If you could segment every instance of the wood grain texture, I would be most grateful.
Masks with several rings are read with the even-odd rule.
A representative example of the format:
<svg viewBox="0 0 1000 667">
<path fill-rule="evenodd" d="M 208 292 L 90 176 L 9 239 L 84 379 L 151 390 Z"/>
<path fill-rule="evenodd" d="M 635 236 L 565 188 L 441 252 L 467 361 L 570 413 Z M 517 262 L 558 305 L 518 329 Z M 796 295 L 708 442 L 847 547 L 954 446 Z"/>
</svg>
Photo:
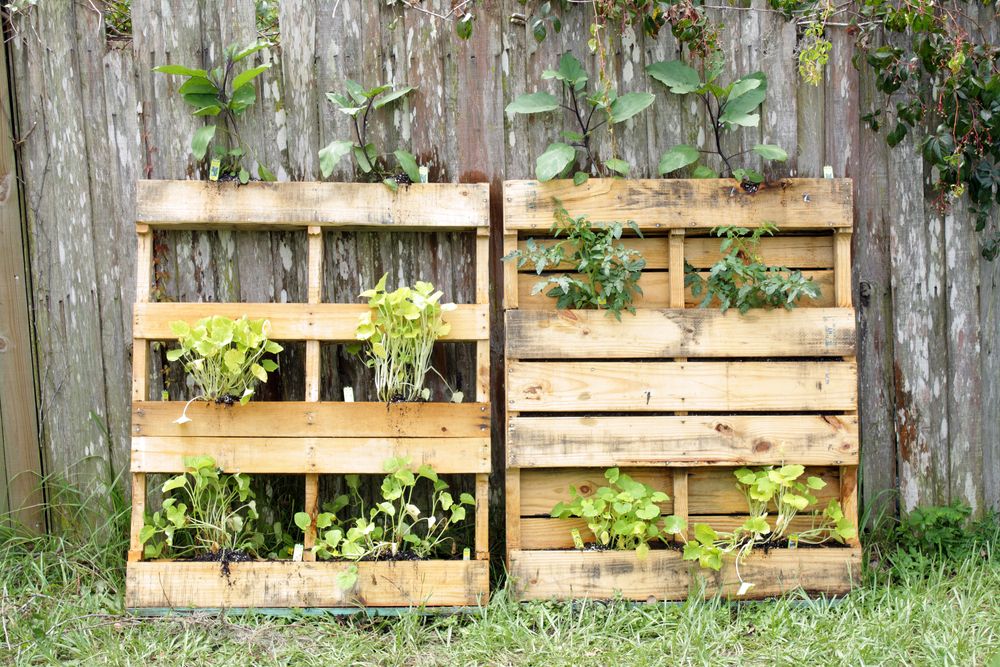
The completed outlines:
<svg viewBox="0 0 1000 667">
<path fill-rule="evenodd" d="M 422 229 L 465 229 L 488 226 L 488 187 L 484 184 L 458 184 L 438 183 L 403 186 L 395 194 L 382 184 L 346 183 L 251 183 L 244 185 L 198 181 L 147 181 L 139 182 L 136 221 L 160 228 L 186 229 L 235 228 L 241 229 L 302 228 L 311 225 L 326 227 Z"/>
<path fill-rule="evenodd" d="M 198 401 L 188 406 L 187 415 L 192 421 L 185 424 L 174 424 L 184 408 L 184 402 L 164 401 L 149 401 L 133 403 L 133 437 L 211 437 L 234 438 L 272 437 L 295 438 L 329 437 L 334 434 L 344 438 L 481 438 L 489 433 L 490 413 L 488 404 L 414 403 L 319 402 L 251 402 L 243 406 L 228 406 Z"/>
<path fill-rule="evenodd" d="M 351 564 L 340 562 L 295 562 L 282 561 L 232 563 L 229 577 L 221 576 L 219 563 L 171 562 L 153 561 L 128 564 L 126 576 L 126 607 L 211 608 L 314 607 L 419 607 L 477 605 L 488 601 L 488 563 L 484 561 L 410 561 L 357 563 L 358 573 L 357 583 L 349 590 L 341 590 L 336 577 Z"/>
<path fill-rule="evenodd" d="M 511 555 L 511 576 L 516 596 L 521 600 L 572 599 L 606 599 L 621 598 L 642 601 L 685 600 L 691 592 L 698 592 L 700 580 L 705 582 L 704 597 L 720 595 L 734 599 L 761 599 L 800 589 L 812 594 L 839 595 L 847 593 L 861 579 L 861 549 L 822 548 L 818 549 L 775 549 L 766 554 L 754 552 L 740 564 L 742 579 L 755 584 L 743 597 L 736 596 L 740 583 L 732 561 L 728 559 L 720 572 L 699 569 L 697 565 L 682 560 L 678 551 L 653 551 L 642 561 L 631 552 L 517 551 Z"/>
<path fill-rule="evenodd" d="M 507 398 L 510 409 L 521 411 L 609 412 L 622 411 L 649 412 L 678 410 L 699 411 L 845 411 L 857 409 L 856 364 L 850 361 L 760 362 L 550 362 L 516 361 L 509 364 Z"/>
<path fill-rule="evenodd" d="M 596 359 L 678 357 L 839 357 L 853 355 L 856 343 L 854 311 L 850 309 L 801 308 L 792 310 L 752 310 L 743 316 L 734 310 L 724 313 L 714 309 L 638 309 L 635 315 L 624 314 L 620 322 L 601 311 L 573 310 L 510 311 L 505 314 L 507 355 L 512 358 L 527 359 L 592 358 Z M 628 342 L 623 345 L 608 344 L 615 340 Z"/>
<path fill-rule="evenodd" d="M 271 325 L 270 338 L 274 340 L 312 340 L 342 342 L 356 340 L 355 333 L 360 315 L 369 311 L 367 304 L 326 303 L 322 304 L 283 303 L 150 303 L 135 305 L 133 335 L 137 338 L 152 340 L 177 340 L 170 328 L 170 322 L 180 320 L 193 323 L 205 317 L 217 315 L 233 318 L 247 316 L 252 319 L 268 319 Z M 461 304 L 453 311 L 444 314 L 444 321 L 452 324 L 451 331 L 440 339 L 450 341 L 470 341 L 489 338 L 489 311 L 487 305 Z"/>
<path fill-rule="evenodd" d="M 647 180 L 592 179 L 577 187 L 571 180 L 557 180 L 541 183 L 534 181 L 504 181 L 504 230 L 548 230 L 552 225 L 556 199 L 573 217 L 585 214 L 594 222 L 635 221 L 644 232 L 675 228 L 713 228 L 723 219 L 727 224 L 754 227 L 767 220 L 784 230 L 847 227 L 852 225 L 852 189 L 850 181 L 845 179 L 791 179 L 763 188 L 754 194 L 745 194 L 729 180 Z"/>
<path fill-rule="evenodd" d="M 858 461 L 857 416 L 832 416 L 762 415 L 758 416 L 715 416 L 541 417 L 521 416 L 511 420 L 508 430 L 507 449 L 508 465 L 522 468 L 564 466 L 617 466 L 761 465 L 793 462 L 808 465 L 831 465 L 854 464 Z"/>
<path fill-rule="evenodd" d="M 280 436 L 244 438 L 195 436 L 175 437 L 135 437 L 132 441 L 132 472 L 183 472 L 185 457 L 208 455 L 214 458 L 218 467 L 228 472 L 287 474 L 382 474 L 386 459 L 402 456 L 410 458 L 414 466 L 429 465 L 438 473 L 480 473 L 490 471 L 490 437 L 429 438 L 385 437 L 350 438 L 340 437 L 285 437 Z"/>
</svg>

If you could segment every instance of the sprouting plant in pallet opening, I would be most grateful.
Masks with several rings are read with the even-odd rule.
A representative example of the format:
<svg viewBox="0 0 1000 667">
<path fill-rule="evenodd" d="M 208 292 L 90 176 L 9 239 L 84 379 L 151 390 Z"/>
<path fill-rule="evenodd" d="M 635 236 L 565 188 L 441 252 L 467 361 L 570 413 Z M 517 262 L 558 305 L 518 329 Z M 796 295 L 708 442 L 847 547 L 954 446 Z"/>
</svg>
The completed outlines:
<svg viewBox="0 0 1000 667">
<path fill-rule="evenodd" d="M 436 291 L 431 283 L 417 281 L 413 287 L 403 286 L 391 292 L 386 291 L 387 274 L 383 274 L 374 288 L 362 292 L 360 296 L 368 299 L 370 310 L 362 314 L 356 332 L 356 338 L 364 343 L 350 345 L 347 350 L 352 353 L 363 352 L 364 364 L 374 369 L 377 394 L 381 401 L 410 401 L 430 399 L 430 389 L 423 386 L 427 371 L 434 371 L 448 387 L 453 402 L 462 402 L 464 393 L 452 389 L 430 363 L 435 341 L 450 332 L 451 327 L 443 318 L 443 313 L 455 310 L 455 303 L 440 303 L 442 292 Z"/>
<path fill-rule="evenodd" d="M 573 308 L 577 309 L 594 308 L 606 310 L 620 320 L 622 309 L 635 314 L 634 297 L 643 293 L 638 283 L 646 263 L 638 251 L 626 247 L 620 241 L 624 227 L 621 222 L 595 227 L 585 215 L 574 218 L 556 201 L 555 221 L 550 231 L 558 240 L 554 242 L 540 242 L 528 238 L 525 251 L 515 250 L 504 256 L 503 261 L 517 261 L 519 269 L 530 262 L 539 276 L 548 268 L 557 268 L 564 263 L 572 264 L 576 275 L 565 273 L 546 277 L 534 285 L 532 293 L 538 294 L 551 285 L 546 295 L 557 299 L 556 307 L 562 309 Z M 640 239 L 643 235 L 634 220 L 625 223 Z"/>
<path fill-rule="evenodd" d="M 208 70 L 175 65 L 157 66 L 154 70 L 166 74 L 183 76 L 187 78 L 178 91 L 186 103 L 193 107 L 195 116 L 214 118 L 215 122 L 197 129 L 191 139 L 191 150 L 196 159 L 203 160 L 211 143 L 213 156 L 210 167 L 210 180 L 217 180 L 220 176 L 231 176 L 246 184 L 252 175 L 243 165 L 243 158 L 252 152 L 240 135 L 239 123 L 242 116 L 256 101 L 256 91 L 253 80 L 272 66 L 268 63 L 235 73 L 236 64 L 271 44 L 265 41 L 256 41 L 241 49 L 236 43 L 225 47 L 223 64 Z M 259 178 L 264 181 L 276 181 L 274 174 L 254 157 Z"/>
<path fill-rule="evenodd" d="M 457 553 L 457 545 L 453 533 L 455 527 L 467 518 L 467 507 L 476 507 L 475 497 L 462 492 L 457 499 L 448 491 L 449 486 L 430 466 L 422 465 L 414 471 L 412 461 L 406 457 L 395 457 L 385 461 L 383 467 L 386 473 L 381 485 L 382 501 L 368 508 L 360 491 L 361 481 L 359 475 L 346 475 L 348 494 L 337 496 L 332 502 L 324 504 L 323 511 L 316 516 L 317 541 L 314 552 L 322 559 L 371 560 L 395 559 L 409 555 L 421 559 Z M 415 503 L 421 479 L 432 487 L 427 506 L 423 510 Z M 304 532 L 313 523 L 309 513 L 301 512 L 295 515 L 295 522 Z M 347 570 L 339 582 L 342 588 L 350 588 L 356 579 L 357 569 Z M 353 516 L 337 516 L 344 509 L 354 510 Z M 467 559 L 470 551 L 465 548 L 464 555 Z"/>
<path fill-rule="evenodd" d="M 710 268 L 708 279 L 703 278 L 690 263 L 685 262 L 685 284 L 689 286 L 694 297 L 705 295 L 699 307 L 707 307 L 717 298 L 723 312 L 734 306 L 742 314 L 753 308 L 772 307 L 794 308 L 799 300 L 804 297 L 815 299 L 820 296 L 820 288 L 813 280 L 805 277 L 800 270 L 792 271 L 783 267 L 765 265 L 759 254 L 760 239 L 764 234 L 772 235 L 779 230 L 775 225 L 766 222 L 752 230 L 736 226 L 723 226 L 712 229 L 712 233 L 723 238 L 720 245 L 722 258 Z"/>
<path fill-rule="evenodd" d="M 821 513 L 813 512 L 814 524 L 810 529 L 794 533 L 790 531 L 791 522 L 799 514 L 818 502 L 813 492 L 824 488 L 827 483 L 818 477 L 810 476 L 803 481 L 798 480 L 804 473 L 803 465 L 793 464 L 780 467 L 767 466 L 755 471 L 748 468 L 740 468 L 734 472 L 739 488 L 747 500 L 749 518 L 732 533 L 721 533 L 704 523 L 694 524 L 694 540 L 686 540 L 683 555 L 684 560 L 698 561 L 702 568 L 721 570 L 724 555 L 735 554 L 735 570 L 741 584 L 738 594 L 743 595 L 754 584 L 743 580 L 739 566 L 753 548 L 768 545 L 777 545 L 787 539 L 791 547 L 800 544 L 820 544 L 832 540 L 842 542 L 856 536 L 856 529 L 852 520 L 844 515 L 839 501 L 833 499 Z M 771 506 L 777 511 L 773 523 L 768 522 Z"/>
<path fill-rule="evenodd" d="M 553 142 L 536 161 L 536 177 L 540 182 L 567 176 L 576 164 L 578 151 L 582 153 L 585 161 L 582 169 L 575 172 L 573 179 L 577 185 L 584 183 L 590 175 L 628 174 L 631 165 L 621 159 L 613 157 L 602 162 L 594 152 L 592 142 L 595 133 L 603 127 L 615 125 L 631 118 L 642 111 L 654 101 L 654 96 L 647 92 L 632 92 L 619 95 L 616 91 L 606 88 L 591 93 L 586 90 L 589 77 L 579 60 L 571 52 L 562 55 L 557 70 L 544 70 L 542 79 L 554 79 L 560 82 L 563 101 L 547 91 L 522 94 L 506 107 L 507 114 L 531 114 L 552 112 L 560 108 L 567 112 L 575 125 L 573 130 L 564 130 L 561 135 L 565 142 Z"/>
<path fill-rule="evenodd" d="M 638 558 L 645 558 L 650 550 L 650 544 L 657 541 L 667 542 L 672 535 L 680 535 L 687 526 L 683 519 L 674 515 L 663 516 L 659 505 L 670 500 L 668 495 L 632 478 L 617 468 L 610 468 L 604 474 L 610 486 L 597 488 L 591 497 L 582 495 L 576 487 L 569 487 L 571 498 L 568 503 L 560 502 L 553 508 L 551 515 L 556 518 L 583 518 L 599 546 L 619 550 L 634 550 Z M 579 549 L 585 548 L 585 544 L 577 529 L 572 530 L 575 546 Z"/>
<path fill-rule="evenodd" d="M 242 405 L 249 401 L 258 382 L 266 382 L 269 374 L 279 368 L 275 360 L 263 358 L 265 354 L 279 354 L 283 349 L 281 345 L 268 339 L 270 324 L 266 319 L 250 320 L 245 316 L 237 320 L 221 316 L 212 316 L 199 320 L 193 327 L 183 320 L 169 323 L 180 347 L 167 351 L 167 361 L 181 361 L 199 393 L 187 402 L 181 416 L 174 422 L 181 424 L 191 421 L 186 415 L 187 408 L 196 400 L 214 401 L 218 403 L 231 404 L 238 400 Z"/>
<path fill-rule="evenodd" d="M 886 535 L 886 548 L 884 562 L 893 576 L 901 579 L 926 577 L 929 573 L 952 572 L 964 561 L 971 557 L 989 558 L 991 553 L 1000 552 L 1000 514 L 989 512 L 977 520 L 971 519 L 972 507 L 960 501 L 955 501 L 950 505 L 917 507 L 899 519 L 898 524 L 890 527 Z"/>
<path fill-rule="evenodd" d="M 353 157 L 358 169 L 368 178 L 374 181 L 380 180 L 393 191 L 397 190 L 399 184 L 419 183 L 425 180 L 413 154 L 403 150 L 395 150 L 394 155 L 403 172 L 395 174 L 390 172 L 374 144 L 368 140 L 368 125 L 371 113 L 401 99 L 413 91 L 415 87 L 407 86 L 396 88 L 390 84 L 367 89 L 349 78 L 346 82 L 347 94 L 328 92 L 327 97 L 341 112 L 352 118 L 354 133 L 354 140 L 335 140 L 319 151 L 321 173 L 325 178 L 330 175 L 338 162 L 350 153 Z"/>
<path fill-rule="evenodd" d="M 244 474 L 223 474 L 216 466 L 215 460 L 209 456 L 184 457 L 186 472 L 168 479 L 162 486 L 161 492 L 168 495 L 163 501 L 160 510 L 152 513 L 146 512 L 143 526 L 139 536 L 146 558 L 159 558 L 167 556 L 179 558 L 211 554 L 224 563 L 244 555 L 256 555 L 263 545 L 264 538 L 254 527 L 258 516 L 254 494 L 250 487 L 250 477 Z"/>
<path fill-rule="evenodd" d="M 707 71 L 706 81 L 702 82 L 700 74 L 693 68 L 677 60 L 655 62 L 647 67 L 647 72 L 672 93 L 683 96 L 693 93 L 702 101 L 708 113 L 714 141 L 714 149 L 701 150 L 691 145 L 677 145 L 661 156 L 658 168 L 660 174 L 665 175 L 697 163 L 703 154 L 719 156 L 728 177 L 735 178 L 746 192 L 755 192 L 764 179 L 761 173 L 753 169 L 735 164 L 736 159 L 751 151 L 766 160 L 785 162 L 788 154 L 780 147 L 772 144 L 758 144 L 748 151 L 728 155 L 723 148 L 723 135 L 740 127 L 758 127 L 760 119 L 758 108 L 766 100 L 767 78 L 763 72 L 755 72 L 723 87 L 715 82 L 721 71 L 721 62 L 713 62 Z M 719 174 L 707 165 L 699 164 L 692 171 L 693 178 L 718 178 Z"/>
</svg>

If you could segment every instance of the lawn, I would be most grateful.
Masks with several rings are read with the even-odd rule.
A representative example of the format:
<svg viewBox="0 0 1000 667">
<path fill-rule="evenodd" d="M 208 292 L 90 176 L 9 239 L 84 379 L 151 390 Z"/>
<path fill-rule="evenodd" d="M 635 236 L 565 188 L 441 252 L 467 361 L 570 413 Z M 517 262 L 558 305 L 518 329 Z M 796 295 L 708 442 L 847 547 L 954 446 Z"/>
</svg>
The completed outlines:
<svg viewBox="0 0 1000 667">
<path fill-rule="evenodd" d="M 406 613 L 396 618 L 339 618 L 199 615 L 140 620 L 123 611 L 123 529 L 105 526 L 89 533 L 115 537 L 83 540 L 70 537 L 31 539 L 0 533 L 0 664 L 223 665 L 672 665 L 695 664 L 750 665 L 1000 665 L 1000 559 L 993 556 L 1000 540 L 993 539 L 965 553 L 963 558 L 926 561 L 893 575 L 885 565 L 887 549 L 871 549 L 862 587 L 840 601 L 809 600 L 795 595 L 773 602 L 732 604 L 717 600 L 635 606 L 623 603 L 515 604 L 500 590 L 479 614 L 429 617 Z"/>
</svg>

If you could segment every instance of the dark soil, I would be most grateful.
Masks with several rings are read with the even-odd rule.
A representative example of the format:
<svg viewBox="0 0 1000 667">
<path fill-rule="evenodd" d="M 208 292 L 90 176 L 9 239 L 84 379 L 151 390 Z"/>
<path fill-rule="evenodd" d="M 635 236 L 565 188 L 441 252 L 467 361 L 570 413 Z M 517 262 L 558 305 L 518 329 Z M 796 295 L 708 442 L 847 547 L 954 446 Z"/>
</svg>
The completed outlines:
<svg viewBox="0 0 1000 667">
<path fill-rule="evenodd" d="M 239 403 L 239 397 L 232 395 L 225 395 L 216 399 L 215 403 L 222 405 L 231 406 L 235 404 Z"/>
<path fill-rule="evenodd" d="M 815 544 L 799 542 L 796 548 L 803 549 L 833 549 L 850 548 L 847 544 L 835 542 L 828 542 L 821 544 Z M 777 541 L 754 546 L 753 551 L 762 551 L 766 554 L 773 549 L 789 549 L 789 539 L 783 539 Z M 683 552 L 684 544 L 673 543 L 662 543 L 650 544 L 650 551 L 666 550 Z M 583 551 L 613 551 L 610 547 L 591 542 L 585 544 Z M 568 547 L 560 550 L 569 551 L 577 551 L 576 547 Z"/>
<path fill-rule="evenodd" d="M 394 176 L 395 183 L 402 185 L 409 185 L 413 183 L 410 177 L 404 172 L 400 172 Z"/>
<path fill-rule="evenodd" d="M 741 183 L 741 187 L 745 192 L 749 194 L 753 194 L 757 192 L 760 186 L 758 184 L 748 180 L 746 180 Z"/>
<path fill-rule="evenodd" d="M 235 550 L 223 549 L 217 552 L 208 552 L 194 556 L 191 560 L 197 562 L 220 562 L 220 575 L 229 579 L 230 575 L 230 564 L 237 562 L 247 562 L 255 560 L 251 555 L 246 552 Z"/>
<path fill-rule="evenodd" d="M 378 557 L 367 557 L 360 560 L 364 561 L 417 561 L 422 559 L 412 551 L 400 551 L 394 555 L 390 554 Z"/>
</svg>

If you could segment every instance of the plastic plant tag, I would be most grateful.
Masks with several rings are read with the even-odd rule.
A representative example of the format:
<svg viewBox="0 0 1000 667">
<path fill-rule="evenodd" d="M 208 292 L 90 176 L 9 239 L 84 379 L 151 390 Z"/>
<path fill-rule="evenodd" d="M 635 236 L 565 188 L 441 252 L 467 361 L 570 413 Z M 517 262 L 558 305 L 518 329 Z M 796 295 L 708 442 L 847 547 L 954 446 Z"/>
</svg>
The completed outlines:
<svg viewBox="0 0 1000 667">
<path fill-rule="evenodd" d="M 429 172 L 429 168 L 426 166 L 420 166 L 418 170 L 420 175 L 420 183 L 428 183 Z"/>
<path fill-rule="evenodd" d="M 295 562 L 301 562 L 303 558 L 304 548 L 303 544 L 296 544 L 294 547 L 292 559 Z"/>
<path fill-rule="evenodd" d="M 788 549 L 797 549 L 798 547 L 799 539 L 797 535 L 789 536 L 788 543 Z"/>
<path fill-rule="evenodd" d="M 579 529 L 574 528 L 571 532 L 572 537 L 575 548 L 580 550 L 584 550 L 584 543 L 581 535 Z"/>
<path fill-rule="evenodd" d="M 465 547 L 463 550 L 463 560 L 468 562 L 471 558 L 471 551 L 469 547 Z"/>
<path fill-rule="evenodd" d="M 742 596 L 746 594 L 755 584 L 748 582 L 742 582 L 738 590 L 737 595 Z"/>
<path fill-rule="evenodd" d="M 214 158 L 210 164 L 209 180 L 214 182 L 219 180 L 220 173 L 221 167 L 221 160 L 218 158 Z"/>
<path fill-rule="evenodd" d="M 833 167 L 830 165 L 826 165 L 823 169 L 823 174 L 825 179 L 834 179 L 834 174 Z"/>
<path fill-rule="evenodd" d="M 348 386 L 343 388 L 344 400 L 346 402 L 353 402 L 355 401 L 353 388 Z"/>
</svg>

